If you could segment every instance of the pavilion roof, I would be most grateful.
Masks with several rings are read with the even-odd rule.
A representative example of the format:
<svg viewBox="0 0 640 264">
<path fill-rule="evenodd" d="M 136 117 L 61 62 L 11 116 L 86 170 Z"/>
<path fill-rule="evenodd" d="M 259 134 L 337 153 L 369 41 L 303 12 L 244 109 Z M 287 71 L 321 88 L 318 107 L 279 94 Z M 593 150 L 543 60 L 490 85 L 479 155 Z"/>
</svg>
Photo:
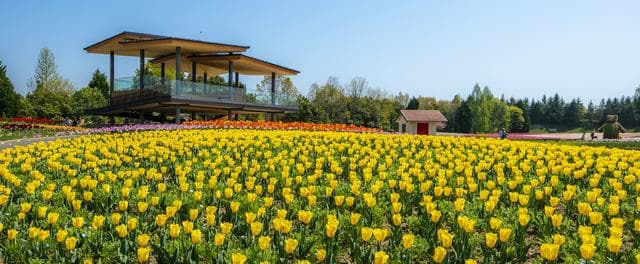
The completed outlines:
<svg viewBox="0 0 640 264">
<path fill-rule="evenodd" d="M 149 34 L 132 32 L 126 31 L 96 43 L 84 48 L 89 53 L 108 54 L 113 50 L 115 55 L 126 56 L 139 56 L 140 49 L 145 49 L 145 56 L 154 58 L 166 55 L 175 52 L 177 46 L 181 47 L 181 52 L 185 54 L 219 53 L 224 52 L 242 52 L 247 50 L 250 46 L 243 46 L 226 44 L 189 39 Z"/>
</svg>

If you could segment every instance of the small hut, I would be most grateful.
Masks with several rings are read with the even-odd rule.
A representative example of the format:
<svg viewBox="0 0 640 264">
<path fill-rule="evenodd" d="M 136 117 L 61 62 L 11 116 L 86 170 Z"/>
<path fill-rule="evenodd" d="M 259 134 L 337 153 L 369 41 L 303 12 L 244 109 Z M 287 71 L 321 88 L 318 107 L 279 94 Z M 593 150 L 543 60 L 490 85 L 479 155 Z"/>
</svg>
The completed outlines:
<svg viewBox="0 0 640 264">
<path fill-rule="evenodd" d="M 442 126 L 448 121 L 445 117 L 440 111 L 436 110 L 400 110 L 400 114 L 397 120 L 399 130 L 397 131 L 401 134 L 434 135 L 436 135 L 438 126 Z"/>
</svg>

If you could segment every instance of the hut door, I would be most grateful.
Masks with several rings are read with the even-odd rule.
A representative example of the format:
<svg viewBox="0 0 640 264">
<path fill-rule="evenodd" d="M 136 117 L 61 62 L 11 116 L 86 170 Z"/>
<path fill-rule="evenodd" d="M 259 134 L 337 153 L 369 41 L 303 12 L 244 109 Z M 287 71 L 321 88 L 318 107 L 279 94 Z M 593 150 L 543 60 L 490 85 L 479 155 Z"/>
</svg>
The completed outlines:
<svg viewBox="0 0 640 264">
<path fill-rule="evenodd" d="M 417 134 L 420 135 L 428 135 L 429 128 L 429 124 L 427 123 L 417 123 Z"/>
</svg>

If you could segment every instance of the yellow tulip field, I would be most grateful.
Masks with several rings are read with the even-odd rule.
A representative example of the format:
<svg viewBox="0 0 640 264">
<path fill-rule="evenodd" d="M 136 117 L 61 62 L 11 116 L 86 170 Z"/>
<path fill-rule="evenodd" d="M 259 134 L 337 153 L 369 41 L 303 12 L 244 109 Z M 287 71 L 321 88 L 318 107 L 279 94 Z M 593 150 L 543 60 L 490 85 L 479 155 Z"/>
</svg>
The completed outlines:
<svg viewBox="0 0 640 264">
<path fill-rule="evenodd" d="M 363 133 L 195 129 L 84 135 L 77 138 L 8 149 L 0 151 L 0 257 L 3 262 L 104 263 L 138 262 L 169 263 L 538 263 L 553 262 L 576 263 L 640 263 L 640 197 L 640 152 L 623 150 L 472 138 L 432 137 Z"/>
</svg>

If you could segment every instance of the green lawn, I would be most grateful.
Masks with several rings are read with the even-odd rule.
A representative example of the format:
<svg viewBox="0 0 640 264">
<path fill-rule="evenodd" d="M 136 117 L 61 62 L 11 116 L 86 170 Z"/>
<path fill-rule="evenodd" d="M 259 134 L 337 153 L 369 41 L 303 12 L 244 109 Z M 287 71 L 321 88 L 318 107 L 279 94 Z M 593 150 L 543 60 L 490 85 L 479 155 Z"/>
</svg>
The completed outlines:
<svg viewBox="0 0 640 264">
<path fill-rule="evenodd" d="M 626 149 L 631 150 L 640 150 L 640 141 L 591 141 L 569 140 L 531 140 L 533 141 L 545 143 L 566 145 L 583 146 L 601 147 L 614 148 Z"/>
<path fill-rule="evenodd" d="M 12 140 L 14 139 L 29 138 L 38 137 L 51 136 L 55 135 L 55 132 L 50 130 L 42 129 L 15 130 L 9 129 L 0 129 L 0 141 Z"/>
</svg>

